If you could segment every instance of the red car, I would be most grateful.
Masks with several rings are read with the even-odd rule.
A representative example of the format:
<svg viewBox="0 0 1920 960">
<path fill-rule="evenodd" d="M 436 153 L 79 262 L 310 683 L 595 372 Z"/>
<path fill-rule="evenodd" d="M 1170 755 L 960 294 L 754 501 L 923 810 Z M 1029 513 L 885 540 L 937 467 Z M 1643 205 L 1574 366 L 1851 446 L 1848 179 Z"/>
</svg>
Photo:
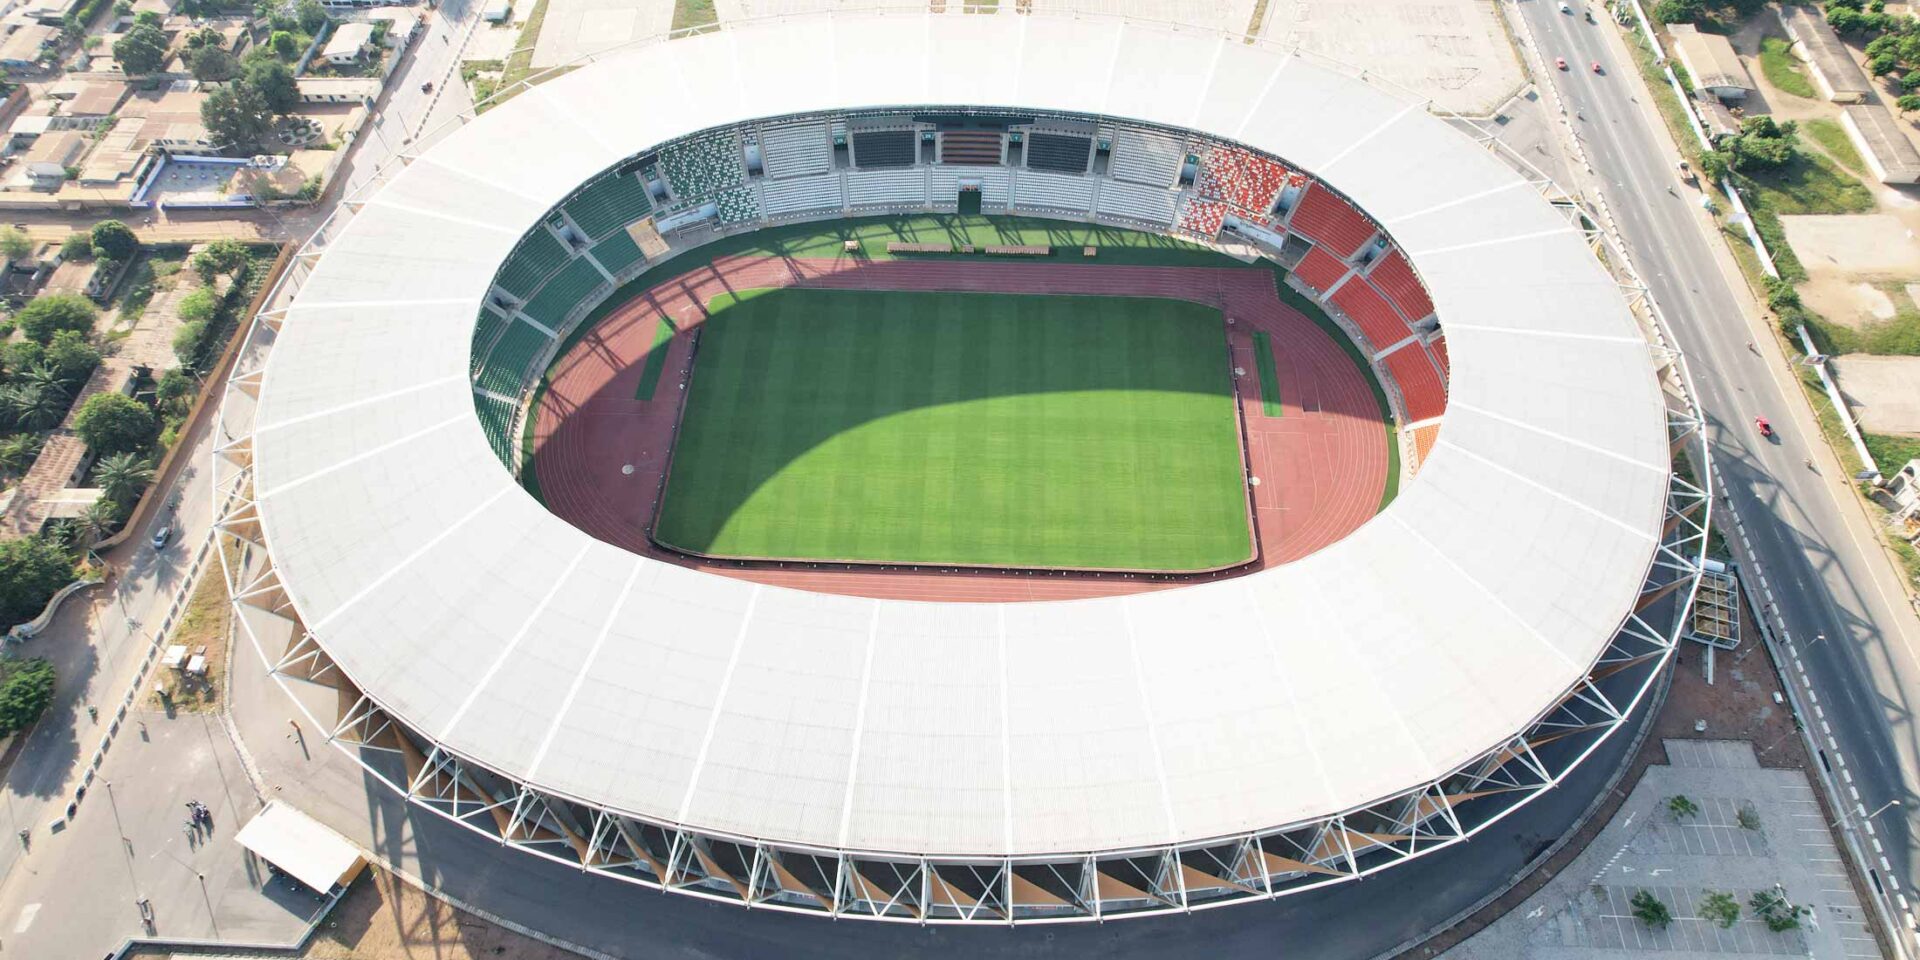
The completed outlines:
<svg viewBox="0 0 1920 960">
<path fill-rule="evenodd" d="M 1754 422 L 1762 437 L 1771 439 L 1774 435 L 1774 431 L 1767 419 L 1763 417 L 1756 417 Z"/>
<path fill-rule="evenodd" d="M 1597 60 L 1591 64 L 1591 69 L 1596 75 L 1603 74 L 1603 69 L 1601 64 Z"/>
<path fill-rule="evenodd" d="M 1567 60 L 1563 57 L 1557 57 L 1555 62 L 1558 69 L 1562 71 L 1568 70 L 1568 65 Z"/>
</svg>

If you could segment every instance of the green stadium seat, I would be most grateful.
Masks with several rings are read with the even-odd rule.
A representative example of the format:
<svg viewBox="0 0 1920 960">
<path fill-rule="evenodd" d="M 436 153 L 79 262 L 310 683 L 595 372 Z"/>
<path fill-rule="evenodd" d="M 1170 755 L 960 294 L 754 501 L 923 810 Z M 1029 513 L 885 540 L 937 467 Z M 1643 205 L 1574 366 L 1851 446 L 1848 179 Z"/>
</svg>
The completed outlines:
<svg viewBox="0 0 1920 960">
<path fill-rule="evenodd" d="M 489 445 L 503 464 L 511 468 L 511 437 L 512 423 L 518 405 L 476 392 L 474 398 L 476 411 Z"/>
<path fill-rule="evenodd" d="M 678 198 L 687 201 L 702 199 L 743 183 L 743 170 L 741 156 L 731 135 L 687 142 L 662 150 L 660 167 Z"/>
<path fill-rule="evenodd" d="M 483 307 L 478 316 L 472 342 L 472 354 L 470 364 L 470 372 L 478 372 L 489 348 L 510 321 L 507 316 L 490 308 Z"/>
<path fill-rule="evenodd" d="M 564 211 L 589 238 L 599 239 L 646 216 L 652 209 L 645 184 L 631 174 L 608 176 L 592 183 L 563 205 Z"/>
<path fill-rule="evenodd" d="M 495 342 L 487 354 L 476 382 L 478 388 L 503 396 L 517 397 L 529 378 L 529 370 L 536 358 L 551 340 L 547 335 L 535 327 L 523 321 L 511 322 Z"/>
<path fill-rule="evenodd" d="M 605 283 L 605 278 L 585 257 L 574 261 L 549 280 L 523 305 L 522 312 L 541 324 L 558 331 L 562 325 L 566 314 L 583 300 L 596 288 Z"/>
<path fill-rule="evenodd" d="M 539 286 L 541 281 L 551 276 L 571 257 L 562 242 L 543 226 L 536 226 L 521 242 L 503 266 L 496 280 L 496 284 L 523 301 Z"/>
<path fill-rule="evenodd" d="M 591 249 L 592 256 L 608 271 L 617 274 L 644 260 L 644 254 L 625 231 L 616 231 Z"/>
</svg>

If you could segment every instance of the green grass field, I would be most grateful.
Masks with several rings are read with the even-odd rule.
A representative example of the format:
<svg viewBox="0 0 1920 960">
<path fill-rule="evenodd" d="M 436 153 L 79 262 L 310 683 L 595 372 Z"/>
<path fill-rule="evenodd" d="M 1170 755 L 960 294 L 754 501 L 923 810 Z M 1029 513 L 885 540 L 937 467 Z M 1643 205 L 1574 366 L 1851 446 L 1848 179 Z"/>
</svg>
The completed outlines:
<svg viewBox="0 0 1920 960">
<path fill-rule="evenodd" d="M 1278 376 L 1269 333 L 1256 330 L 1253 335 L 1261 394 L 1262 412 L 1265 417 L 1275 418 L 1282 416 L 1283 410 Z"/>
<path fill-rule="evenodd" d="M 669 547 L 716 556 L 942 564 L 1184 571 L 1245 562 L 1253 553 L 1224 335 L 1218 311 L 1186 302 L 1147 299 L 946 294 L 788 289 L 754 292 L 717 309 L 701 331 L 691 390 L 654 536 Z"/>
</svg>

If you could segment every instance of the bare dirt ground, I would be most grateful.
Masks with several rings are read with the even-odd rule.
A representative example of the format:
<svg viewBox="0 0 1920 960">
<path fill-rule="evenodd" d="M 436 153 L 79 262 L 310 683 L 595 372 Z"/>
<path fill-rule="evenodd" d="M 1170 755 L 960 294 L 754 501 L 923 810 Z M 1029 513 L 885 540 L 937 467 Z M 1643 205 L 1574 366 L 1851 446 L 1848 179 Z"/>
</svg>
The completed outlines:
<svg viewBox="0 0 1920 960">
<path fill-rule="evenodd" d="M 369 871 L 334 910 L 301 956 L 313 960 L 478 960 L 501 957 L 528 960 L 577 960 L 577 955 L 522 936 L 455 909 L 383 871 Z"/>
<path fill-rule="evenodd" d="M 1874 433 L 1920 435 L 1920 391 L 1914 387 L 1920 383 L 1920 357 L 1847 355 L 1834 360 L 1841 389 L 1865 429 Z"/>
</svg>

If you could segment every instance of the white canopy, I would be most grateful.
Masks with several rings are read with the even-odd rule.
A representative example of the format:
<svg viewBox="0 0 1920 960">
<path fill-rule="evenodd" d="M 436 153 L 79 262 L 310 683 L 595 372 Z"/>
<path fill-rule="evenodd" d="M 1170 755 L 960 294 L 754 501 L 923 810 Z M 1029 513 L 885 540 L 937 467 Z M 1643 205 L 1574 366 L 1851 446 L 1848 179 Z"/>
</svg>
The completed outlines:
<svg viewBox="0 0 1920 960">
<path fill-rule="evenodd" d="M 275 798 L 241 829 L 235 838 L 241 845 L 314 890 L 325 893 L 352 880 L 364 863 L 360 851 L 344 838 L 292 806 Z"/>
<path fill-rule="evenodd" d="M 635 817 L 729 835 L 829 848 L 958 856 L 1116 850 L 1228 835 L 1328 816 L 1419 787 L 1497 749 L 1580 682 L 1632 609 L 1660 535 L 1669 462 L 1663 406 L 1643 336 L 1580 231 L 1513 170 L 1418 104 L 1280 49 L 1205 32 L 1086 18 L 840 14 L 742 26 L 620 54 L 538 86 L 448 135 L 392 177 L 331 242 L 290 310 L 266 371 L 257 416 L 255 489 L 266 538 L 297 611 L 339 667 L 396 719 L 462 757 L 550 792 Z M 476 311 L 514 242 L 582 181 L 639 152 L 705 128 L 794 113 L 934 105 L 1068 111 L 1212 132 L 1277 156 L 1331 183 L 1382 224 L 1420 272 L 1446 330 L 1453 368 L 1445 427 L 1419 475 L 1389 508 L 1343 541 L 1298 562 L 1238 579 L 1122 598 L 1010 604 L 931 604 L 819 595 L 698 573 L 601 544 L 544 510 L 496 460 L 475 415 L 467 372 Z"/>
</svg>

